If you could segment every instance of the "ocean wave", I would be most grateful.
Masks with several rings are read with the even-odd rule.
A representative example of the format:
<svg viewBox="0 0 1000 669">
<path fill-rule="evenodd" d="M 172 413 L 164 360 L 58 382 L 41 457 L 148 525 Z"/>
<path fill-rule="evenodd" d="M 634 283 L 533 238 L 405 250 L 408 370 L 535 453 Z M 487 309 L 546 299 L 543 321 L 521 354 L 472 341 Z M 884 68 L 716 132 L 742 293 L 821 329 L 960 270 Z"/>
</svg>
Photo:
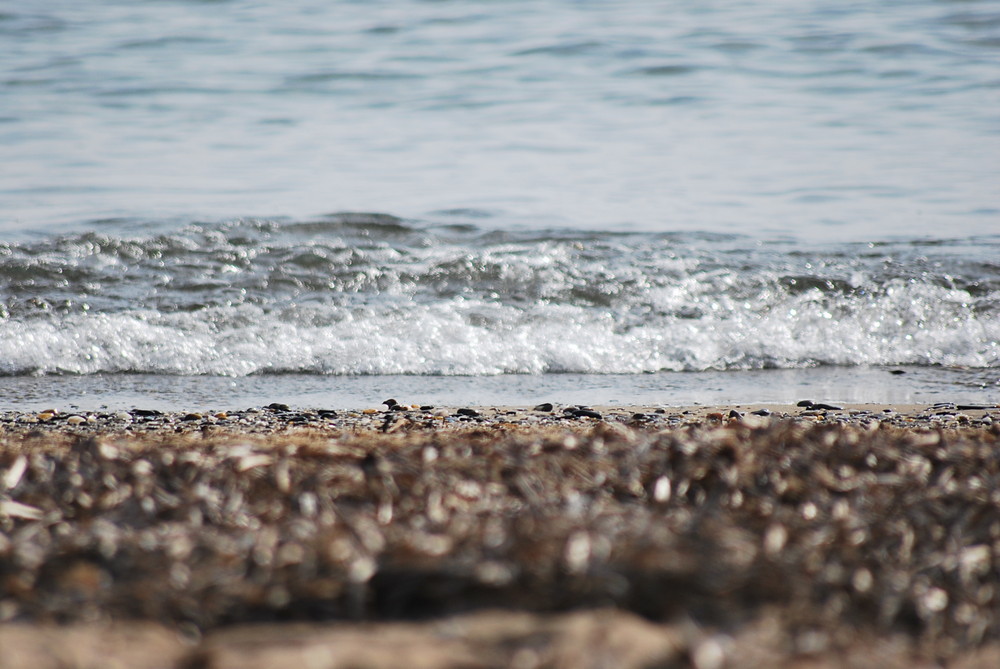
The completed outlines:
<svg viewBox="0 0 1000 669">
<path fill-rule="evenodd" d="M 172 233 L 133 237 L 92 232 L 0 246 L 0 375 L 118 372 L 239 376 L 267 373 L 481 375 L 555 373 L 628 373 L 805 367 L 820 365 L 924 365 L 1000 367 L 1000 267 L 994 262 L 997 239 L 925 245 L 918 240 L 880 245 L 843 245 L 809 249 L 789 244 L 764 245 L 736 235 L 610 234 L 573 230 L 502 231 L 405 221 L 382 215 L 345 214 L 307 222 L 241 221 L 187 226 Z"/>
</svg>

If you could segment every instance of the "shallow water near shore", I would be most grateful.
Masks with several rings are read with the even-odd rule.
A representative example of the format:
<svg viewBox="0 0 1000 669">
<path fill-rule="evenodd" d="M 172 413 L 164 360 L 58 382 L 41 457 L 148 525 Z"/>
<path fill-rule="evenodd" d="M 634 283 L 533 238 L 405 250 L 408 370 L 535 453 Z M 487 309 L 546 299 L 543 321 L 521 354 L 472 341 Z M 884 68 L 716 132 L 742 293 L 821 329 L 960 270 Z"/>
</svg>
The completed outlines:
<svg viewBox="0 0 1000 669">
<path fill-rule="evenodd" d="M 85 410 L 145 408 L 172 411 L 244 408 L 278 402 L 301 408 L 361 409 L 381 407 L 382 401 L 391 397 L 401 402 L 442 406 L 529 406 L 547 401 L 566 404 L 670 406 L 756 404 L 791 404 L 803 399 L 850 404 L 930 404 L 945 402 L 973 404 L 994 403 L 1000 391 L 1000 378 L 994 371 L 911 367 L 905 368 L 822 368 L 806 369 L 623 375 L 550 374 L 476 377 L 456 376 L 331 376 L 291 374 L 235 378 L 123 374 L 5 378 L 0 395 L 0 410 Z"/>
</svg>

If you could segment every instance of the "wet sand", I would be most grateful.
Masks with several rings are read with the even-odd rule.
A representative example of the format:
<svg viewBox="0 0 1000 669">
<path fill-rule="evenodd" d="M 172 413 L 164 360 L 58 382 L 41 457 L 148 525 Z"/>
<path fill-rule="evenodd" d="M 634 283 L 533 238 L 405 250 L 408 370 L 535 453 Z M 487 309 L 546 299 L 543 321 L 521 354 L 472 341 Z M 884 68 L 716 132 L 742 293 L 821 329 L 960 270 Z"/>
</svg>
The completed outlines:
<svg viewBox="0 0 1000 669">
<path fill-rule="evenodd" d="M 398 404 L 359 411 L 309 411 L 279 405 L 228 413 L 0 413 L 0 666 L 262 667 L 267 666 L 369 667 L 930 666 L 998 666 L 1000 655 L 1000 408 L 928 406 L 522 407 L 425 407 Z"/>
</svg>

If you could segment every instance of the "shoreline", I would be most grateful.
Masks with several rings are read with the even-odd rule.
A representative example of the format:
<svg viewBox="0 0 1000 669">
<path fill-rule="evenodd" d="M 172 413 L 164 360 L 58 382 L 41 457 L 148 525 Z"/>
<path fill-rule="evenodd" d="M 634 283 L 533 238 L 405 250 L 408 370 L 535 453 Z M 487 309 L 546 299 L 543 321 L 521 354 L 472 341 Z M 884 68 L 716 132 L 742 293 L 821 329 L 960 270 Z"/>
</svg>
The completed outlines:
<svg viewBox="0 0 1000 669">
<path fill-rule="evenodd" d="M 793 405 L 804 398 L 839 403 L 933 404 L 942 401 L 971 404 L 997 400 L 997 378 L 986 369 L 970 370 L 929 367 L 812 367 L 806 368 L 735 371 L 663 372 L 652 374 L 517 374 L 494 376 L 333 376 L 298 374 L 276 374 L 241 377 L 199 377 L 139 374 L 115 374 L 9 377 L 5 380 L 6 393 L 0 400 L 0 410 L 39 411 L 54 406 L 65 411 L 120 411 L 138 407 L 168 411 L 235 410 L 281 402 L 294 406 L 354 410 L 376 407 L 386 398 L 445 406 L 534 406 L 542 402 L 583 403 L 614 406 L 649 405 L 667 407 L 765 403 Z"/>
<path fill-rule="evenodd" d="M 148 667 L 259 667 L 313 662 L 322 667 L 391 667 L 407 656 L 415 667 L 798 666 L 871 665 L 992 667 L 1000 657 L 1000 523 L 994 522 L 1000 498 L 1000 409 L 936 405 L 843 405 L 837 409 L 780 405 L 585 407 L 446 407 L 323 412 L 276 405 L 220 415 L 142 410 L 92 414 L 0 412 L 0 667 L 86 666 L 97 658 Z"/>
<path fill-rule="evenodd" d="M 235 411 L 166 411 L 139 408 L 113 411 L 64 411 L 55 407 L 38 411 L 0 411 L 0 436 L 28 431 L 61 432 L 72 434 L 118 434 L 201 431 L 207 434 L 219 432 L 258 432 L 264 434 L 277 430 L 309 428 L 328 431 L 387 432 L 476 426 L 499 427 L 585 426 L 594 422 L 609 422 L 642 429 L 687 427 L 709 421 L 720 425 L 735 420 L 757 422 L 780 419 L 903 427 L 988 427 L 1000 421 L 1000 405 L 940 403 L 930 405 L 890 403 L 850 404 L 803 401 L 796 405 L 766 402 L 713 405 L 595 405 L 544 403 L 530 407 L 522 405 L 484 405 L 444 406 L 399 402 L 393 398 L 379 406 L 351 410 L 298 408 L 281 403 Z"/>
</svg>

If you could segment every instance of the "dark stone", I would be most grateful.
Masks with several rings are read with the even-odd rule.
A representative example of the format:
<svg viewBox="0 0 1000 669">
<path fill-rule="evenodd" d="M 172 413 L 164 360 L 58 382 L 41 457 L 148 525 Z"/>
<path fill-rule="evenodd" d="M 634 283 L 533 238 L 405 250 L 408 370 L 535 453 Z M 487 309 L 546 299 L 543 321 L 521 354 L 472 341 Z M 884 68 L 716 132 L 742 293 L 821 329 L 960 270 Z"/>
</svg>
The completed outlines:
<svg viewBox="0 0 1000 669">
<path fill-rule="evenodd" d="M 203 416 L 193 413 L 189 413 L 182 417 L 181 421 L 194 421 L 201 420 Z"/>
<path fill-rule="evenodd" d="M 333 410 L 325 409 L 321 409 L 317 412 L 320 417 L 327 418 L 337 418 L 337 412 Z"/>
<path fill-rule="evenodd" d="M 737 419 L 742 418 L 742 414 L 734 409 L 728 413 L 729 418 Z"/>
<path fill-rule="evenodd" d="M 814 403 L 810 400 L 801 400 L 795 405 L 798 407 L 812 407 Z"/>
<path fill-rule="evenodd" d="M 284 411 L 289 411 L 290 407 L 286 404 L 274 402 L 268 405 L 267 408 L 277 412 Z"/>
<path fill-rule="evenodd" d="M 573 416 L 578 417 L 588 417 L 598 419 L 602 419 L 602 415 L 598 412 L 590 409 L 577 409 L 572 411 Z"/>
<path fill-rule="evenodd" d="M 828 410 L 833 411 L 838 410 L 842 410 L 842 407 L 821 403 L 816 403 L 810 406 L 812 409 L 821 410 Z"/>
<path fill-rule="evenodd" d="M 423 405 L 419 407 L 421 411 L 429 411 L 434 409 L 434 405 Z"/>
<path fill-rule="evenodd" d="M 393 407 L 397 405 L 399 405 L 398 404 L 397 400 L 391 398 L 382 402 L 382 404 L 384 404 L 388 407 Z"/>
<path fill-rule="evenodd" d="M 456 413 L 463 416 L 476 417 L 480 415 L 476 410 L 468 408 L 459 408 Z"/>
<path fill-rule="evenodd" d="M 767 408 L 762 408 L 757 410 L 750 412 L 751 414 L 759 416 L 768 416 L 772 414 Z M 813 405 L 814 408 L 817 405 Z"/>
<path fill-rule="evenodd" d="M 533 410 L 543 412 L 551 412 L 553 409 L 553 403 L 543 403 L 535 406 Z"/>
<path fill-rule="evenodd" d="M 158 410 L 144 409 L 135 409 L 130 412 L 135 416 L 141 416 L 145 417 L 152 416 L 161 416 L 162 412 Z"/>
<path fill-rule="evenodd" d="M 648 418 L 645 414 L 641 413 L 634 413 L 631 418 L 634 420 L 641 421 L 647 420 Z"/>
<path fill-rule="evenodd" d="M 985 410 L 997 408 L 995 405 L 957 405 L 956 408 L 958 410 Z"/>
<path fill-rule="evenodd" d="M 893 375 L 901 375 L 906 374 L 906 370 L 895 369 L 894 370 L 890 370 L 889 373 Z"/>
</svg>

